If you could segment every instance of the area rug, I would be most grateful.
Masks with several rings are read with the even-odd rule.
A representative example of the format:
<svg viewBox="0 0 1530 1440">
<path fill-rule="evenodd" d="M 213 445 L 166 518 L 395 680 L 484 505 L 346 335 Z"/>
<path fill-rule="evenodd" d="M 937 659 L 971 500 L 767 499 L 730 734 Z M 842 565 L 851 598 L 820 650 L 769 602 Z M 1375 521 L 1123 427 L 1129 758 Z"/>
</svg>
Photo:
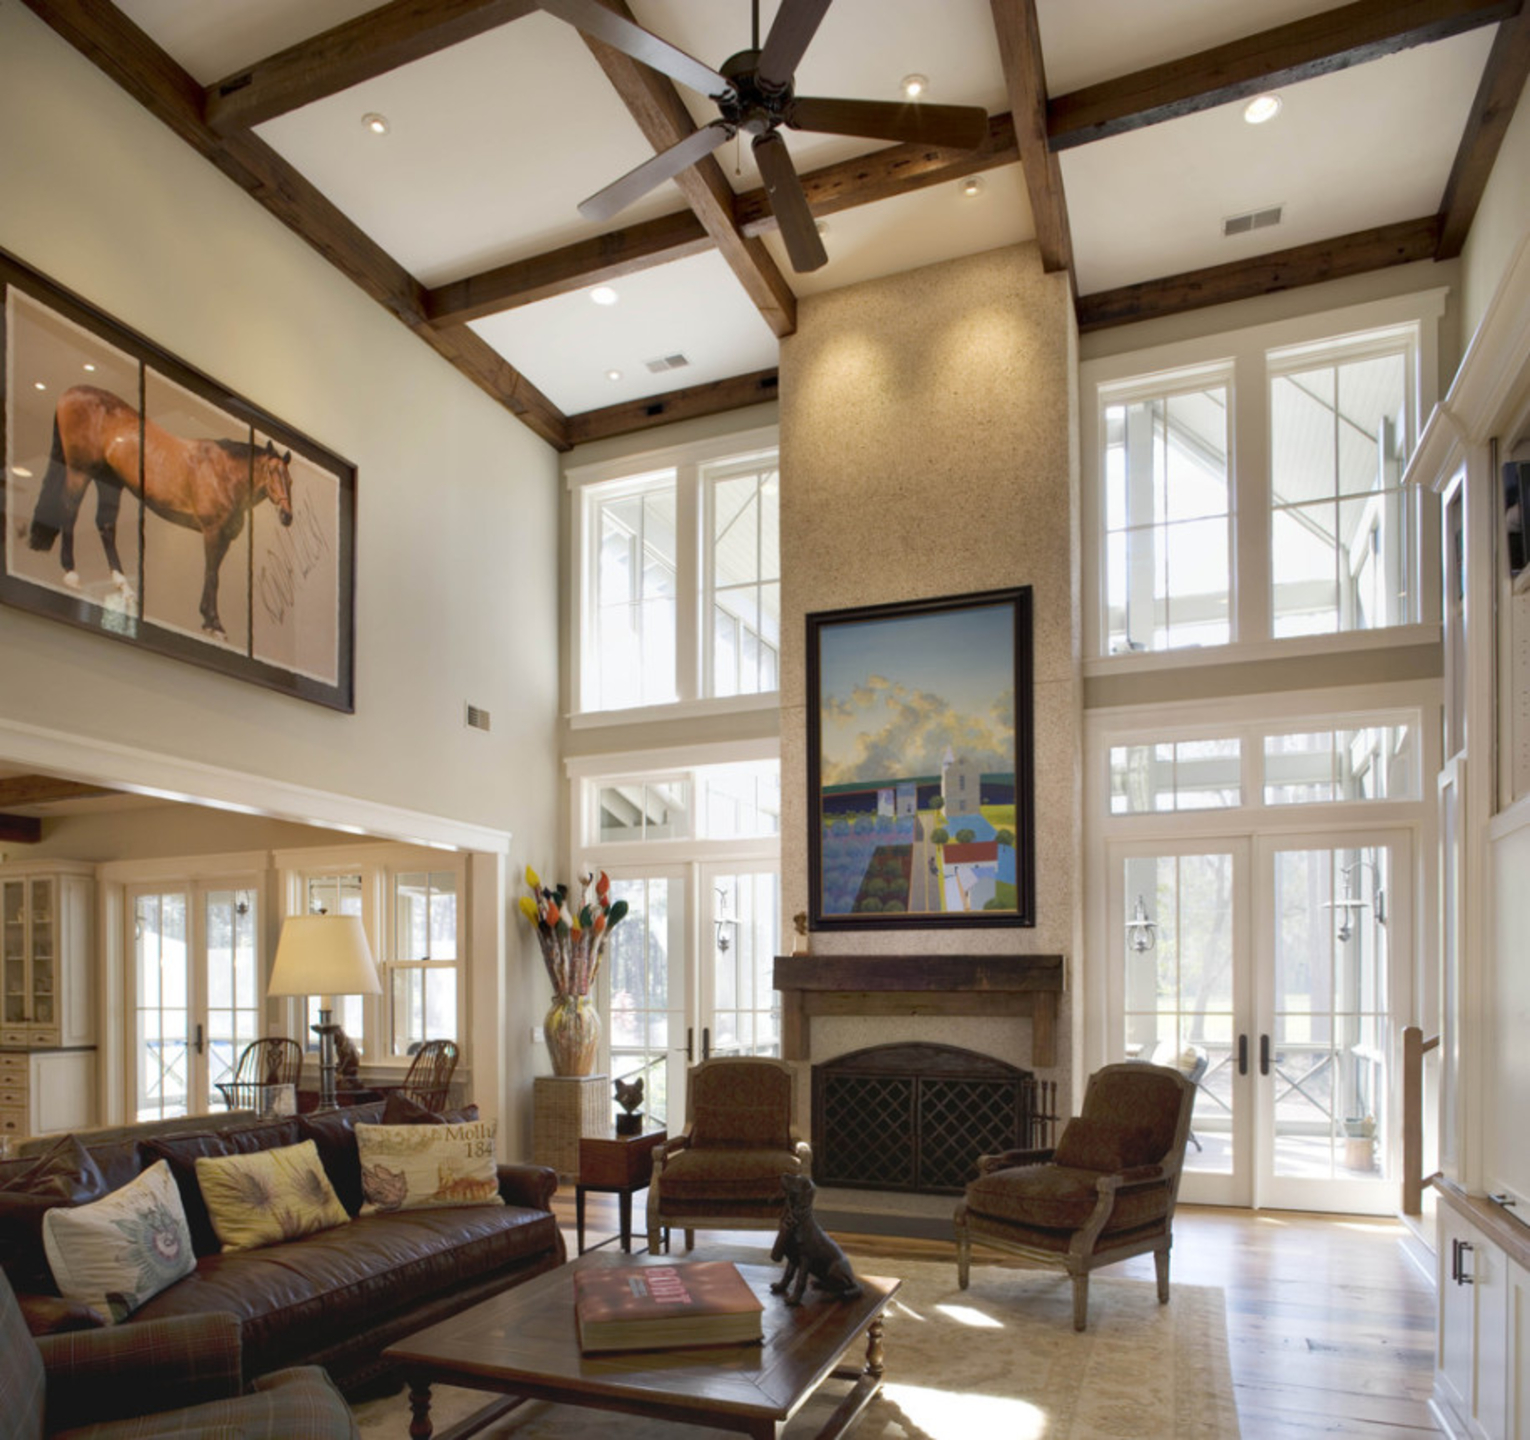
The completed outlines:
<svg viewBox="0 0 1530 1440">
<path fill-rule="evenodd" d="M 968 1291 L 957 1289 L 955 1264 L 854 1259 L 862 1273 L 899 1276 L 904 1283 L 886 1313 L 886 1386 L 853 1432 L 855 1440 L 1147 1440 L 1233 1440 L 1239 1433 L 1229 1362 L 1223 1291 L 1215 1287 L 1173 1284 L 1170 1305 L 1159 1306 L 1153 1283 L 1098 1275 L 1090 1279 L 1090 1326 L 1083 1334 L 1073 1331 L 1071 1283 L 1061 1272 L 975 1265 Z M 601 1440 L 618 1430 L 623 1440 L 717 1440 L 729 1433 L 709 1427 L 666 1424 L 536 1402 L 526 1404 L 481 1432 L 495 1440 Z M 403 1393 L 357 1406 L 363 1440 L 408 1440 L 409 1406 Z M 438 1434 L 493 1397 L 478 1392 L 436 1386 L 430 1413 Z M 786 1428 L 785 1440 L 805 1440 L 819 1431 L 846 1385 L 830 1380 Z M 759 1262 L 761 1255 L 729 1252 L 723 1257 Z M 846 1359 L 864 1357 L 859 1344 Z"/>
</svg>

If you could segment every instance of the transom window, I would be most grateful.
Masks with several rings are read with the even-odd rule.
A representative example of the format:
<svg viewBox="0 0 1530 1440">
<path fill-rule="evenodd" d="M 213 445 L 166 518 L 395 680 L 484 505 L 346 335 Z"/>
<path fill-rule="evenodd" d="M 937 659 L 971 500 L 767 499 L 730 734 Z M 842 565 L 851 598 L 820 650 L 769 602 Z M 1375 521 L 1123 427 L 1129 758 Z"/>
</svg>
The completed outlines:
<svg viewBox="0 0 1530 1440">
<path fill-rule="evenodd" d="M 1110 755 L 1111 777 L 1111 813 L 1142 813 L 1237 806 L 1242 803 L 1239 742 L 1237 738 L 1191 740 L 1111 747 Z"/>
</svg>

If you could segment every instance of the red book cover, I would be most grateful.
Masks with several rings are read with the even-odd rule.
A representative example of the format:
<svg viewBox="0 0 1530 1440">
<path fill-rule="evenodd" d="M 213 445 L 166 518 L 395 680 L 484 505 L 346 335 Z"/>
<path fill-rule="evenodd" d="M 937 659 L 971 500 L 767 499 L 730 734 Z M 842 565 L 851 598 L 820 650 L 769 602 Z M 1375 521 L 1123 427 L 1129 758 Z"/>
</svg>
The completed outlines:
<svg viewBox="0 0 1530 1440">
<path fill-rule="evenodd" d="M 671 1265 L 627 1266 L 581 1269 L 574 1273 L 575 1310 L 581 1349 L 590 1352 L 758 1342 L 762 1335 L 762 1304 L 732 1263 L 713 1261 Z"/>
</svg>

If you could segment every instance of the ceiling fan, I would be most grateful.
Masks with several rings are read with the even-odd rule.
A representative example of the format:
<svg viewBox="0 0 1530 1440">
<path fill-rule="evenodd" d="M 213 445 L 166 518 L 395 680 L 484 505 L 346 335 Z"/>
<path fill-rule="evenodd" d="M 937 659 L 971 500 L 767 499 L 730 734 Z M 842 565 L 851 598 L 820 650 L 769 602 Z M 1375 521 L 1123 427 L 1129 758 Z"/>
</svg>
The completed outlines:
<svg viewBox="0 0 1530 1440">
<path fill-rule="evenodd" d="M 753 0 L 753 45 L 714 70 L 597 0 L 537 0 L 539 7 L 599 41 L 707 96 L 716 103 L 720 116 L 584 200 L 577 209 L 587 220 L 605 221 L 666 180 L 693 165 L 739 133 L 748 134 L 770 204 L 794 270 L 806 273 L 828 261 L 803 187 L 791 161 L 779 127 L 959 149 L 976 149 L 987 133 L 987 114 L 981 107 L 804 97 L 794 94 L 793 74 L 832 0 L 783 0 L 762 49 L 759 39 L 759 0 Z"/>
</svg>

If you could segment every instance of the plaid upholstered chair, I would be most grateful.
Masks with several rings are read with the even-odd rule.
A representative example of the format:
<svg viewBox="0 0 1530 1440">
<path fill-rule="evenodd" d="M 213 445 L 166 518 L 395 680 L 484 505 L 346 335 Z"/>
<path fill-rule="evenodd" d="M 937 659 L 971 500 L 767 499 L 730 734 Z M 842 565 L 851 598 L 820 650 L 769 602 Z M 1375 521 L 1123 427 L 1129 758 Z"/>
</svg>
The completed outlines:
<svg viewBox="0 0 1530 1440">
<path fill-rule="evenodd" d="M 1154 1254 L 1159 1302 L 1168 1303 L 1172 1221 L 1197 1087 L 1179 1069 L 1129 1062 L 1104 1067 L 1089 1079 L 1080 1115 L 1067 1123 L 1055 1149 L 1017 1150 L 978 1159 L 979 1177 L 969 1183 L 955 1213 L 959 1287 L 967 1289 L 973 1241 L 1065 1268 L 1072 1278 L 1074 1329 L 1086 1328 L 1090 1271 L 1145 1252 Z"/>
<path fill-rule="evenodd" d="M 239 1320 L 219 1312 L 32 1337 L 7 1279 L 0 1272 L 0 1433 L 18 1440 L 68 1436 L 83 1440 L 127 1440 L 221 1435 L 289 1440 L 342 1440 L 359 1434 L 350 1410 L 321 1368 L 301 1367 L 274 1372 L 258 1379 L 249 1393 L 242 1394 Z"/>
<path fill-rule="evenodd" d="M 650 1252 L 657 1254 L 671 1227 L 684 1228 L 687 1249 L 693 1248 L 695 1229 L 775 1230 L 779 1224 L 783 1200 L 781 1176 L 786 1173 L 811 1175 L 811 1148 L 793 1127 L 795 1071 L 788 1063 L 768 1057 L 720 1057 L 703 1061 L 688 1072 L 687 1119 L 683 1131 L 656 1150 L 648 1195 L 647 1226 Z"/>
</svg>

